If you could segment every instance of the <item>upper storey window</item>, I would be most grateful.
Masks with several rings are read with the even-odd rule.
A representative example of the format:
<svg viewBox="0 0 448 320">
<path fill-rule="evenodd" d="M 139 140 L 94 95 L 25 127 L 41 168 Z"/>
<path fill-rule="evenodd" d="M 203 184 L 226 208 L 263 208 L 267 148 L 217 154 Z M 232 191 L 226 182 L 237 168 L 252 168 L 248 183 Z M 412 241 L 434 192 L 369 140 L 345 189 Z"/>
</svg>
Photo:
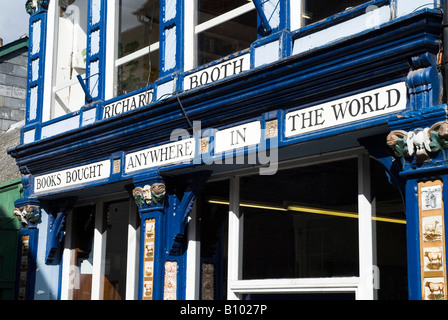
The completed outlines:
<svg viewBox="0 0 448 320">
<path fill-rule="evenodd" d="M 308 25 L 319 21 L 337 13 L 343 12 L 345 10 L 359 5 L 368 2 L 365 0 L 346 0 L 342 1 L 326 0 L 307 0 L 303 1 L 304 5 L 303 17 L 304 21 L 304 25 Z"/>
<path fill-rule="evenodd" d="M 53 88 L 54 100 L 50 117 L 54 118 L 79 110 L 85 103 L 85 95 L 77 79 L 77 75 L 81 75 L 85 79 L 86 67 L 87 21 L 87 0 L 59 0 L 57 11 L 57 50 L 56 54 L 55 83 Z"/>
<path fill-rule="evenodd" d="M 195 30 L 198 37 L 197 42 L 198 51 L 197 58 L 197 65 L 202 65 L 228 55 L 250 47 L 251 43 L 257 39 L 257 15 L 255 7 L 251 1 L 245 0 L 225 0 L 221 1 L 209 0 L 198 0 L 198 11 L 197 24 Z"/>
<path fill-rule="evenodd" d="M 116 79 L 115 94 L 118 96 L 146 86 L 153 83 L 158 78 L 159 54 L 159 23 L 160 7 L 159 0 L 119 0 L 119 15 L 117 28 L 118 32 L 117 36 L 118 40 L 117 54 L 117 58 L 115 62 L 116 72 Z"/>
</svg>

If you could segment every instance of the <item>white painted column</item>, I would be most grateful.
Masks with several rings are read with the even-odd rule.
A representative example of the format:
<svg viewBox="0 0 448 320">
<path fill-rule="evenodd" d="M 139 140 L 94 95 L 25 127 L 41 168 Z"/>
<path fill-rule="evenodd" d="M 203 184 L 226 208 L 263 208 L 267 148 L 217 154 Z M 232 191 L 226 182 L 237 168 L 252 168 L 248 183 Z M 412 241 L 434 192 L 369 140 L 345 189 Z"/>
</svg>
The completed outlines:
<svg viewBox="0 0 448 320">
<path fill-rule="evenodd" d="M 139 278 L 140 246 L 140 225 L 141 224 L 137 223 L 138 217 L 138 210 L 134 201 L 130 200 L 129 203 L 129 213 L 128 236 L 127 265 L 126 274 L 126 300 L 138 300 L 138 282 Z"/>
<path fill-rule="evenodd" d="M 200 236 L 198 232 L 197 217 L 197 212 L 196 201 L 192 208 L 190 215 L 190 220 L 188 224 L 188 238 L 187 259 L 186 272 L 187 276 L 186 281 L 186 300 L 199 300 L 200 284 L 201 267 L 200 262 Z"/>
<path fill-rule="evenodd" d="M 359 272 L 360 282 L 357 293 L 356 298 L 360 300 L 371 300 L 374 298 L 373 281 L 373 255 L 372 216 L 372 209 L 370 183 L 370 160 L 368 155 L 362 152 L 358 157 L 358 211 L 359 217 L 358 221 L 359 237 Z"/>
<path fill-rule="evenodd" d="M 68 300 L 72 299 L 72 293 L 71 289 L 73 288 L 75 277 L 75 273 L 74 275 L 75 270 L 71 267 L 72 261 L 72 249 L 70 249 L 72 240 L 72 214 L 68 214 L 66 218 L 65 225 L 66 226 L 65 243 L 63 252 L 62 257 L 62 262 L 61 285 L 61 295 L 60 300 Z"/>
<path fill-rule="evenodd" d="M 239 205 L 240 199 L 240 181 L 239 177 L 233 177 L 230 179 L 229 214 L 228 249 L 228 283 L 227 300 L 237 300 L 241 298 L 236 294 L 231 290 L 231 283 L 242 279 L 242 269 L 243 247 L 243 217 L 240 217 L 240 209 Z"/>
<path fill-rule="evenodd" d="M 42 122 L 45 122 L 51 119 L 52 108 L 54 96 L 53 95 L 53 80 L 55 72 L 54 69 L 56 53 L 55 45 L 57 45 L 58 32 L 58 28 L 56 24 L 60 21 L 58 19 L 59 15 L 58 6 L 58 1 L 50 1 L 47 13 L 46 39 L 41 41 L 46 41 L 45 46 L 45 55 L 44 86 L 43 96 L 42 113 Z"/>
<path fill-rule="evenodd" d="M 197 9 L 198 7 L 197 0 L 191 0 L 187 1 L 184 1 L 184 72 L 192 69 L 196 66 L 197 60 L 197 52 L 196 48 L 197 44 L 197 36 L 195 32 L 195 28 L 197 21 Z"/>
<path fill-rule="evenodd" d="M 290 22 L 290 30 L 293 31 L 297 30 L 301 28 L 302 28 L 302 20 L 303 22 L 302 15 L 302 0 L 289 0 L 289 8 L 290 16 L 289 14 Z"/>
<path fill-rule="evenodd" d="M 116 29 L 118 18 L 118 0 L 108 0 L 107 9 L 107 19 L 106 23 L 107 27 L 106 36 L 106 43 L 109 44 L 105 56 L 106 61 L 105 76 L 105 89 L 104 96 L 106 101 L 114 97 L 115 93 L 115 86 L 117 79 L 117 74 L 115 66 L 115 61 L 118 56 L 117 47 L 118 39 L 118 35 Z"/>
<path fill-rule="evenodd" d="M 92 287 L 91 300 L 102 300 L 104 295 L 104 277 L 105 265 L 106 243 L 107 232 L 102 233 L 104 223 L 103 222 L 104 218 L 103 211 L 103 202 L 99 201 L 96 205 L 95 228 L 94 232 L 93 249 L 93 266 L 92 283 Z"/>
</svg>

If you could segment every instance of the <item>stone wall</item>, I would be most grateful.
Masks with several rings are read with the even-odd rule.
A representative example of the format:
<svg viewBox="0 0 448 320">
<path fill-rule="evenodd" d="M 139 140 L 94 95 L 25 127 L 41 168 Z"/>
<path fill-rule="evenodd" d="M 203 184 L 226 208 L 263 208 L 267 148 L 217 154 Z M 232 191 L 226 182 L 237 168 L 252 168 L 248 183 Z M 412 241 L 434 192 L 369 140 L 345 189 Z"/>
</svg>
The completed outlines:
<svg viewBox="0 0 448 320">
<path fill-rule="evenodd" d="M 16 123 L 25 119 L 26 105 L 27 70 L 28 58 L 28 47 L 24 47 L 22 46 L 16 50 L 8 53 L 2 56 L 1 53 L 6 48 L 0 46 L 0 136 L 6 132 L 11 125 Z"/>
</svg>

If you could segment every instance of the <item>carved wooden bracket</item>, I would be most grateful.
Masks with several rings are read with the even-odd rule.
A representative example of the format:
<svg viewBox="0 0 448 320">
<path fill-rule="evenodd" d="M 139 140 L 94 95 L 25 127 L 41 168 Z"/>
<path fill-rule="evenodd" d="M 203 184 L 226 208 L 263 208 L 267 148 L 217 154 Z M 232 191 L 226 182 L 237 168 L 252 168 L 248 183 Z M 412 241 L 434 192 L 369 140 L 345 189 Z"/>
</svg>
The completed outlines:
<svg viewBox="0 0 448 320">
<path fill-rule="evenodd" d="M 416 157 L 416 162 L 419 164 L 430 161 L 431 157 L 430 153 L 441 152 L 445 161 L 446 159 L 445 149 L 448 149 L 448 121 L 443 121 L 435 124 L 430 128 L 418 129 L 408 132 L 401 130 L 392 131 L 387 137 L 387 144 L 394 152 L 395 156 L 401 159 L 403 167 L 407 157 Z"/>
<path fill-rule="evenodd" d="M 152 204 L 157 205 L 163 205 L 166 193 L 166 189 L 165 184 L 160 183 L 156 183 L 151 186 L 147 185 L 143 187 L 138 187 L 133 190 L 132 193 L 138 207 L 142 208 L 145 204 L 149 206 Z"/>
</svg>

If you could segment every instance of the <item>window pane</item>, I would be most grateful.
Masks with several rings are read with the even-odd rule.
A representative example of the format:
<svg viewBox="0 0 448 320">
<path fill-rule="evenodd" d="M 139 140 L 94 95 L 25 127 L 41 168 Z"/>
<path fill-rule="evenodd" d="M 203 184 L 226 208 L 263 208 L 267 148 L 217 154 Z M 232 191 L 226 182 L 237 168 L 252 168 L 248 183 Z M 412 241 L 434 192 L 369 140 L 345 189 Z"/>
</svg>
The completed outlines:
<svg viewBox="0 0 448 320">
<path fill-rule="evenodd" d="M 293 300 L 304 300 L 308 301 L 313 300 L 313 301 L 326 300 L 336 301 L 345 300 L 355 300 L 355 294 L 350 292 L 340 292 L 338 293 L 294 293 L 296 294 L 288 293 L 264 294 L 247 294 L 243 295 L 243 300 L 280 300 L 284 301 Z"/>
<path fill-rule="evenodd" d="M 118 58 L 120 58 L 137 51 L 159 41 L 159 10 L 160 12 L 159 0 L 120 0 L 120 13 L 118 31 L 119 29 Z"/>
<path fill-rule="evenodd" d="M 225 13 L 232 10 L 247 4 L 249 2 L 246 0 L 225 0 L 221 1 L 209 0 L 199 0 L 199 23 L 202 23 Z"/>
<path fill-rule="evenodd" d="M 341 1 L 323 0 L 305 0 L 305 7 L 303 17 L 306 25 L 311 24 L 326 18 L 337 13 L 342 12 L 347 9 L 354 7 L 367 2 L 366 0 L 345 0 Z"/>
<path fill-rule="evenodd" d="M 85 206 L 83 207 L 75 208 L 72 213 L 73 214 L 72 223 L 72 238 L 71 249 L 73 250 L 70 274 L 73 280 L 71 283 L 72 295 L 72 300 L 90 300 L 91 298 L 93 263 L 93 237 L 95 222 L 95 206 Z"/>
<path fill-rule="evenodd" d="M 137 52 L 142 49 L 148 50 L 149 45 L 159 42 L 159 21 L 160 9 L 159 0 L 121 0 L 119 11 L 117 59 L 122 58 Z M 131 61 L 118 67 L 117 74 L 118 76 L 116 90 L 116 94 L 119 95 L 136 90 L 154 82 L 158 77 L 158 49 L 154 53 L 148 54 L 149 51 L 140 54 Z"/>
<path fill-rule="evenodd" d="M 148 55 L 148 54 L 141 57 L 133 60 L 117 68 L 118 83 L 117 86 L 117 95 L 120 95 L 128 93 L 147 86 L 153 83 L 158 77 L 158 70 L 159 52 L 155 51 Z M 148 71 L 151 70 L 151 73 Z"/>
<path fill-rule="evenodd" d="M 122 201 L 105 204 L 106 214 L 106 220 L 107 234 L 104 282 L 104 300 L 124 300 L 126 296 L 126 281 L 128 234 L 129 216 L 129 201 Z"/>
<path fill-rule="evenodd" d="M 357 179 L 357 159 L 343 161 L 281 171 L 273 176 L 254 176 L 241 178 L 241 198 L 240 209 L 244 217 L 243 268 L 243 279 L 282 278 L 331 277 L 342 276 L 358 276 L 358 243 L 357 198 L 358 194 Z"/>
<path fill-rule="evenodd" d="M 250 47 L 251 43 L 257 39 L 257 12 L 253 10 L 202 32 L 198 36 L 198 64 L 201 65 Z M 241 0 L 213 1 L 201 0 L 199 3 L 199 11 L 198 22 L 199 24 L 210 20 L 225 13 L 248 3 L 249 2 Z"/>
<path fill-rule="evenodd" d="M 87 27 L 87 0 L 72 0 L 70 5 L 63 1 L 59 1 L 58 41 L 57 44 L 58 51 L 55 72 L 55 87 L 59 88 L 55 93 L 55 99 L 52 114 L 52 118 L 58 117 L 75 111 L 81 108 L 85 103 L 85 95 L 76 77 L 80 75 L 85 78 L 86 67 Z"/>
<path fill-rule="evenodd" d="M 376 210 L 372 222 L 374 241 L 374 263 L 378 268 L 374 274 L 375 278 L 376 296 L 379 300 L 404 300 L 408 299 L 407 285 L 407 260 L 406 237 L 406 217 L 404 209 L 403 201 L 399 192 L 388 180 L 387 176 L 383 167 L 375 161 L 371 161 L 371 166 L 372 200 L 373 198 Z"/>
</svg>

